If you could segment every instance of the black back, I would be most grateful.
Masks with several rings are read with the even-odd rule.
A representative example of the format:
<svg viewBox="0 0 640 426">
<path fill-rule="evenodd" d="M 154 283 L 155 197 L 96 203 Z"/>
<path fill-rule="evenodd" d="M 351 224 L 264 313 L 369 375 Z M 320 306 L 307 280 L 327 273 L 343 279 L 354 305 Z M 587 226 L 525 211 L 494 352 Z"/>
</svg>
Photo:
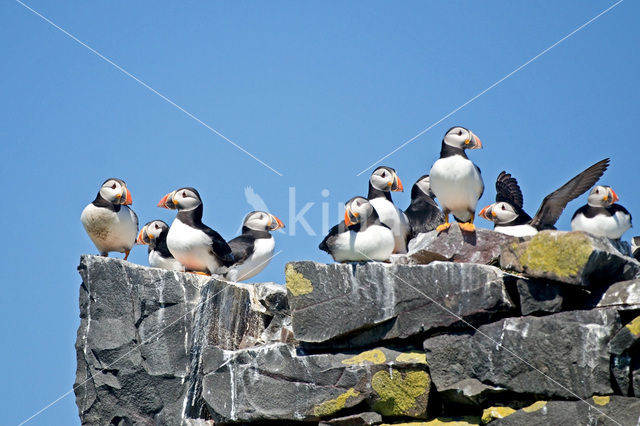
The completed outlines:
<svg viewBox="0 0 640 426">
<path fill-rule="evenodd" d="M 367 217 L 366 221 L 357 223 L 347 227 L 344 220 L 331 228 L 323 240 L 319 245 L 319 249 L 331 254 L 332 241 L 340 234 L 351 231 L 358 232 L 366 230 L 368 226 L 378 225 L 388 227 L 388 226 L 380 222 L 378 215 L 374 207 L 372 210 L 372 214 Z"/>
<path fill-rule="evenodd" d="M 405 213 L 409 221 L 410 227 L 410 233 L 408 240 L 414 238 L 417 234 L 434 230 L 440 224 L 444 223 L 444 215 L 433 198 L 429 194 L 425 194 L 416 183 L 413 185 L 411 193 L 411 202 Z"/>
<path fill-rule="evenodd" d="M 598 215 L 604 215 L 610 217 L 614 215 L 619 212 L 629 216 L 631 219 L 631 216 L 627 209 L 622 206 L 618 204 L 613 204 L 607 207 L 594 207 L 587 204 L 577 209 L 573 216 L 571 220 L 575 219 L 576 216 L 580 214 L 584 215 L 587 218 L 593 218 Z"/>
<path fill-rule="evenodd" d="M 201 204 L 194 209 L 190 210 L 179 210 L 177 217 L 178 219 L 185 224 L 202 231 L 210 238 L 212 253 L 218 257 L 223 265 L 228 266 L 232 265 L 234 262 L 234 258 L 231 249 L 225 240 L 214 230 L 202 223 L 203 205 Z"/>
<path fill-rule="evenodd" d="M 274 238 L 268 231 L 261 231 L 253 230 L 243 226 L 241 235 L 229 241 L 228 243 L 231 249 L 235 260 L 234 264 L 241 264 L 249 258 L 253 253 L 255 249 L 255 239 Z"/>
</svg>

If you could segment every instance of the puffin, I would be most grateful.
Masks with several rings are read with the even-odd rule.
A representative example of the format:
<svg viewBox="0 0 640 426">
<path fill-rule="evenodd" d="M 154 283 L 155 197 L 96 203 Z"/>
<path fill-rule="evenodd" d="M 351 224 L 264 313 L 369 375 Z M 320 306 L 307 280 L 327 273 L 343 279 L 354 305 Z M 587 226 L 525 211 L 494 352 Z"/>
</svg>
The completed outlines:
<svg viewBox="0 0 640 426">
<path fill-rule="evenodd" d="M 395 240 L 394 249 L 394 253 L 407 253 L 407 238 L 410 231 L 410 227 L 408 219 L 404 212 L 394 205 L 392 200 L 391 191 L 403 191 L 402 183 L 395 170 L 389 167 L 381 166 L 374 170 L 369 180 L 368 199 L 370 203 L 375 209 L 381 222 L 385 224 L 392 230 Z"/>
<path fill-rule="evenodd" d="M 459 224 L 461 230 L 474 233 L 475 227 L 473 223 L 477 203 L 484 191 L 484 185 L 481 174 L 481 170 L 467 157 L 465 150 L 483 148 L 480 140 L 472 131 L 460 126 L 454 126 L 446 132 L 442 141 L 440 157 L 433 165 L 430 171 L 430 183 L 432 191 L 438 199 L 443 211 L 445 222 L 437 226 L 437 231 L 442 232 L 450 227 L 449 216 L 450 212 Z"/>
<path fill-rule="evenodd" d="M 167 194 L 159 201 L 158 207 L 178 210 L 178 214 L 169 229 L 166 240 L 168 249 L 172 255 L 190 271 L 211 275 L 220 273 L 221 268 L 232 265 L 234 260 L 231 249 L 225 240 L 216 231 L 202 223 L 203 204 L 197 189 L 190 187 L 183 187 Z"/>
<path fill-rule="evenodd" d="M 344 221 L 332 228 L 320 244 L 319 249 L 324 251 L 331 255 L 334 260 L 338 262 L 363 261 L 387 261 L 393 252 L 396 242 L 392 231 L 389 226 L 381 222 L 377 211 L 369 200 L 359 196 L 351 199 L 345 203 Z"/>
<path fill-rule="evenodd" d="M 632 218 L 630 213 L 622 206 L 615 203 L 619 200 L 618 196 L 610 186 L 606 186 L 598 185 L 593 188 L 588 195 L 587 204 L 577 209 L 572 218 L 571 223 L 571 227 L 572 231 L 583 231 L 596 236 L 603 236 L 614 240 L 619 239 L 626 231 L 632 227 Z"/>
<path fill-rule="evenodd" d="M 233 239 L 228 242 L 233 254 L 234 262 L 224 273 L 224 277 L 231 281 L 237 282 L 246 280 L 253 277 L 263 270 L 268 264 L 272 257 L 275 247 L 275 241 L 270 232 L 286 227 L 282 221 L 275 216 L 263 211 L 253 211 L 246 215 L 243 221 L 242 231 L 241 235 Z"/>
<path fill-rule="evenodd" d="M 411 192 L 411 202 L 409 206 L 404 212 L 407 217 L 410 225 L 410 231 L 409 240 L 413 239 L 417 234 L 431 231 L 444 222 L 444 216 L 434 199 L 435 196 L 431 190 L 430 185 L 430 179 L 429 175 L 422 175 L 413 186 Z"/>
<path fill-rule="evenodd" d="M 606 170 L 610 160 L 606 158 L 584 170 L 559 188 L 545 197 L 533 219 L 523 210 L 523 196 L 516 179 L 509 174 L 503 171 L 499 174 L 496 183 L 496 202 L 483 208 L 480 213 L 481 217 L 494 222 L 494 231 L 517 237 L 534 235 L 545 229 L 552 229 L 568 203 L 582 194 L 595 184 Z"/>
<path fill-rule="evenodd" d="M 185 269 L 183 265 L 173 257 L 168 248 L 166 240 L 169 229 L 168 224 L 161 220 L 154 220 L 144 225 L 140 231 L 137 238 L 136 243 L 142 245 L 148 245 L 148 260 L 150 266 L 163 269 L 175 271 L 184 271 Z"/>
<path fill-rule="evenodd" d="M 632 255 L 635 259 L 640 261 L 640 236 L 636 236 L 631 238 L 631 251 Z"/>
<path fill-rule="evenodd" d="M 81 215 L 81 221 L 87 233 L 102 256 L 108 256 L 108 252 L 120 252 L 125 254 L 124 259 L 126 261 L 135 242 L 138 229 L 138 218 L 134 211 L 127 206 L 132 204 L 131 194 L 123 180 L 116 178 L 109 178 L 101 186 L 95 199 L 85 207 Z"/>
</svg>

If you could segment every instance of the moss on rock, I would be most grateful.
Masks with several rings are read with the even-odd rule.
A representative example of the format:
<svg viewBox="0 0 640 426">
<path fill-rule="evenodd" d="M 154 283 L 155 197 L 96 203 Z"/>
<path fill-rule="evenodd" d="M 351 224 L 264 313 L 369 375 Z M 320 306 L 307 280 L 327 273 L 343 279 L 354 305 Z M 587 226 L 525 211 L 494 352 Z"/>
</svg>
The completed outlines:
<svg viewBox="0 0 640 426">
<path fill-rule="evenodd" d="M 297 272 L 291 264 L 287 264 L 285 270 L 286 286 L 288 291 L 294 296 L 299 296 L 311 293 L 313 291 L 313 287 L 311 281 L 303 276 L 303 274 Z"/>
<path fill-rule="evenodd" d="M 560 234 L 544 232 L 540 232 L 533 237 L 524 248 L 518 259 L 521 265 L 527 270 L 545 271 L 553 274 L 559 277 L 573 277 L 579 274 L 587 263 L 593 249 L 591 241 L 587 235 L 583 233 L 568 233 Z"/>
<path fill-rule="evenodd" d="M 517 411 L 513 408 L 502 406 L 493 406 L 495 407 L 490 407 L 484 410 L 482 416 L 482 423 L 486 424 L 496 419 L 500 419 L 508 416 Z"/>
<path fill-rule="evenodd" d="M 430 385 L 430 376 L 424 371 L 410 371 L 403 374 L 398 370 L 392 368 L 390 371 L 384 370 L 376 372 L 372 378 L 371 384 L 379 399 L 373 406 L 374 410 L 383 415 L 392 416 L 400 416 L 404 415 L 413 416 L 425 414 L 426 402 L 423 407 L 416 403 L 419 397 L 428 393 Z"/>
<path fill-rule="evenodd" d="M 427 364 L 426 358 L 426 354 L 422 352 L 407 352 L 401 354 L 396 358 L 396 362 L 403 363 L 412 363 Z"/>
<path fill-rule="evenodd" d="M 366 362 L 373 364 L 381 364 L 386 361 L 386 357 L 384 353 L 379 349 L 375 349 L 373 350 L 369 350 L 350 358 L 348 358 L 342 361 L 342 364 L 348 365 L 352 365 L 363 364 Z"/>
<path fill-rule="evenodd" d="M 340 395 L 334 399 L 328 400 L 314 407 L 314 415 L 318 417 L 322 417 L 334 414 L 344 408 L 349 397 L 357 397 L 360 393 L 354 390 L 354 388 L 350 388 L 344 393 Z"/>
</svg>

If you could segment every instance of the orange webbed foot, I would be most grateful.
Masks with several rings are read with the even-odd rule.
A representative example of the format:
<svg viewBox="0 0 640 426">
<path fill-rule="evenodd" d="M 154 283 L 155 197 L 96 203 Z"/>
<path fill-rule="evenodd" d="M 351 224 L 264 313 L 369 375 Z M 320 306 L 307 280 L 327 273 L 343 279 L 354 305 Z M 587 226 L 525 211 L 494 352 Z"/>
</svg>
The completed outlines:
<svg viewBox="0 0 640 426">
<path fill-rule="evenodd" d="M 471 232 L 475 232 L 475 226 L 474 224 L 469 222 L 464 222 L 466 223 L 460 223 L 459 226 L 462 231 Z"/>
<path fill-rule="evenodd" d="M 439 233 L 449 229 L 451 225 L 451 223 L 446 223 L 439 225 L 436 227 L 436 231 Z"/>
</svg>

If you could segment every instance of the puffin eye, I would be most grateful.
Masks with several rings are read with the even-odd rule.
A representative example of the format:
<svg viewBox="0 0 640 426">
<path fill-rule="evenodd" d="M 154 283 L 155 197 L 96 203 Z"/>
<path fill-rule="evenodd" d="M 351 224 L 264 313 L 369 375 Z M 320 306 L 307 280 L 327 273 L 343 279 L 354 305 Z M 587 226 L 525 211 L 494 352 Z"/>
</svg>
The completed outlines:
<svg viewBox="0 0 640 426">
<path fill-rule="evenodd" d="M 186 192 L 183 192 L 182 194 L 183 198 L 186 198 L 187 196 Z"/>
<path fill-rule="evenodd" d="M 500 208 L 502 208 L 502 210 L 506 210 L 505 206 L 504 205 Z"/>
<path fill-rule="evenodd" d="M 462 134 L 462 132 L 460 129 L 457 134 L 459 136 L 463 135 Z"/>
<path fill-rule="evenodd" d="M 114 182 L 111 187 L 111 189 L 116 189 L 116 185 Z"/>
<path fill-rule="evenodd" d="M 381 175 L 381 177 L 385 178 L 386 176 L 386 172 L 383 171 Z"/>
<path fill-rule="evenodd" d="M 596 194 L 599 194 L 599 190 L 597 188 L 595 191 Z"/>
<path fill-rule="evenodd" d="M 155 224 L 155 229 L 159 229 L 159 228 L 158 224 Z"/>
</svg>

